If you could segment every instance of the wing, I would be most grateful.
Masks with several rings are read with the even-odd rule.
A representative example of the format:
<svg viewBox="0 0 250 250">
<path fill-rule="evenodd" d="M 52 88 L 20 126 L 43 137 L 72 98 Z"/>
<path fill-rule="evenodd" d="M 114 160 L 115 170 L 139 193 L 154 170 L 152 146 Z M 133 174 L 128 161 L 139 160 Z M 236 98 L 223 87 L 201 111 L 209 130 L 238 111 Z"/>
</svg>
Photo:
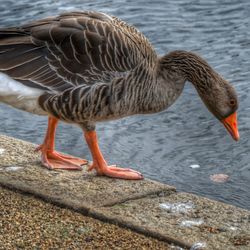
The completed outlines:
<svg viewBox="0 0 250 250">
<path fill-rule="evenodd" d="M 102 13 L 92 12 L 73 12 L 63 14 L 57 17 L 53 17 L 44 19 L 30 23 L 19 28 L 0 29 L 0 70 L 26 85 L 38 88 L 42 88 L 54 91 L 61 91 L 78 85 L 87 84 L 93 84 L 97 82 L 110 82 L 114 77 L 123 75 L 132 70 L 139 64 L 141 60 L 147 59 L 145 46 L 149 46 L 147 40 L 134 28 L 115 18 Z"/>
<path fill-rule="evenodd" d="M 26 33 L 19 29 L 14 28 L 12 29 L 8 29 L 0 30 L 0 72 L 7 74 L 16 80 L 28 86 L 45 90 L 62 91 L 70 87 L 72 87 L 72 83 L 67 82 L 62 78 L 53 70 L 49 64 L 47 57 L 48 52 L 45 46 L 42 45 L 38 46 L 32 43 L 30 34 Z"/>
</svg>

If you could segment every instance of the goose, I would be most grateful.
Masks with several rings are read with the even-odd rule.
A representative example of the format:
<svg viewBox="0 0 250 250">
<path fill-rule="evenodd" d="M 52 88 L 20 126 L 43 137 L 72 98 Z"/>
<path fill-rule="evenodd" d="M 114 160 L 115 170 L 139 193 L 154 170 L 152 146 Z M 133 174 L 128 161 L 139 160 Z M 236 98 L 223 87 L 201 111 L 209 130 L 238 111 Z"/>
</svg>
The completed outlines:
<svg viewBox="0 0 250 250">
<path fill-rule="evenodd" d="M 224 125 L 235 141 L 239 140 L 239 134 L 237 126 L 237 112 L 238 104 L 237 95 L 233 87 L 221 76 L 202 58 L 197 53 L 181 50 L 172 51 L 162 56 L 157 55 L 147 38 L 134 27 L 116 17 L 103 13 L 92 11 L 73 11 L 46 18 L 15 27 L 0 28 L 0 101 L 15 108 L 35 114 L 48 116 L 48 127 L 43 143 L 35 150 L 41 152 L 41 164 L 49 169 L 81 170 L 83 164 L 88 163 L 85 159 L 69 156 L 55 151 L 55 133 L 59 121 L 78 125 L 82 130 L 93 160 L 88 170 L 95 170 L 97 174 L 115 178 L 138 180 L 143 179 L 143 175 L 135 170 L 108 165 L 103 156 L 99 147 L 95 129 L 96 123 L 138 114 L 149 114 L 159 112 L 166 109 L 175 102 L 182 92 L 186 81 L 191 82 L 209 111 Z"/>
</svg>

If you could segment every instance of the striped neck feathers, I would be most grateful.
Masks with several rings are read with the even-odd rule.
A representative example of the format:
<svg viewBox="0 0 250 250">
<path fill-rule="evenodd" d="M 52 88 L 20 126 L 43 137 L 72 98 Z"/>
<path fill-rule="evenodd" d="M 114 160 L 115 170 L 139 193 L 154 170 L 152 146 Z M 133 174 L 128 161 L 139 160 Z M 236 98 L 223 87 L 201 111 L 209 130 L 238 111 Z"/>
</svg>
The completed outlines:
<svg viewBox="0 0 250 250">
<path fill-rule="evenodd" d="M 191 82 L 195 87 L 198 93 L 205 104 L 210 111 L 219 119 L 226 117 L 232 113 L 236 110 L 238 106 L 237 97 L 236 93 L 232 86 L 215 71 L 206 61 L 196 54 L 191 52 L 183 51 L 173 51 L 159 59 L 158 70 L 159 74 L 165 76 L 172 75 L 181 77 Z"/>
</svg>

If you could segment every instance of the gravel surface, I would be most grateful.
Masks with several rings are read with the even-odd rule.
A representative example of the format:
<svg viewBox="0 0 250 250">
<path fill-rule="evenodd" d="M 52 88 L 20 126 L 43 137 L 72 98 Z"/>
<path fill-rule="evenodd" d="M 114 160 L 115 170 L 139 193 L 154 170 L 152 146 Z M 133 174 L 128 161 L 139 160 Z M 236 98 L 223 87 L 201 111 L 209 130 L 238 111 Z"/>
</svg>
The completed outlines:
<svg viewBox="0 0 250 250">
<path fill-rule="evenodd" d="M 17 249 L 171 249 L 169 245 L 165 243 L 133 232 L 129 230 L 93 219 L 67 209 L 61 208 L 27 195 L 20 194 L 16 192 L 0 188 L 0 250 Z"/>
</svg>

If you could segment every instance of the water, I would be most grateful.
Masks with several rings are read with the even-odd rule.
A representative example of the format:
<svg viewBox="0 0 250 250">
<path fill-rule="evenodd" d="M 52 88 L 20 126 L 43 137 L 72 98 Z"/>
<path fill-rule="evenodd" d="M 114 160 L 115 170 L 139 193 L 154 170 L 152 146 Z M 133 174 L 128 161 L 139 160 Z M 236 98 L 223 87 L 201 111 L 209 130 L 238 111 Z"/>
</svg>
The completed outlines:
<svg viewBox="0 0 250 250">
<path fill-rule="evenodd" d="M 160 114 L 130 117 L 122 120 L 98 124 L 98 130 L 100 145 L 104 154 L 109 162 L 131 167 L 140 171 L 147 177 L 176 186 L 178 190 L 195 193 L 242 207 L 250 209 L 250 194 L 249 190 L 250 174 L 250 87 L 249 83 L 250 75 L 250 2 L 246 0 L 212 0 L 174 1 L 125 0 L 113 1 L 101 0 L 97 1 L 73 0 L 41 0 L 37 1 L 23 0 L 2 0 L 0 8 L 0 26 L 18 25 L 27 21 L 75 9 L 96 10 L 116 15 L 139 28 L 149 39 L 155 47 L 158 53 L 163 54 L 176 49 L 182 49 L 196 51 L 209 61 L 211 65 L 234 85 L 239 95 L 240 101 L 240 108 L 238 113 L 241 141 L 237 143 L 233 141 L 222 126 L 206 109 L 191 84 L 187 83 L 183 93 L 174 105 Z M 1 124 L 0 133 L 9 135 L 36 143 L 41 143 L 45 132 L 47 121 L 45 117 L 36 116 L 1 105 L 0 110 Z M 57 148 L 62 151 L 89 159 L 90 155 L 79 128 L 65 124 L 61 124 L 58 130 L 57 141 Z M 220 173 L 230 175 L 230 180 L 224 184 L 211 182 L 208 176 Z M 191 165 L 199 165 L 199 168 L 192 168 Z"/>
</svg>

